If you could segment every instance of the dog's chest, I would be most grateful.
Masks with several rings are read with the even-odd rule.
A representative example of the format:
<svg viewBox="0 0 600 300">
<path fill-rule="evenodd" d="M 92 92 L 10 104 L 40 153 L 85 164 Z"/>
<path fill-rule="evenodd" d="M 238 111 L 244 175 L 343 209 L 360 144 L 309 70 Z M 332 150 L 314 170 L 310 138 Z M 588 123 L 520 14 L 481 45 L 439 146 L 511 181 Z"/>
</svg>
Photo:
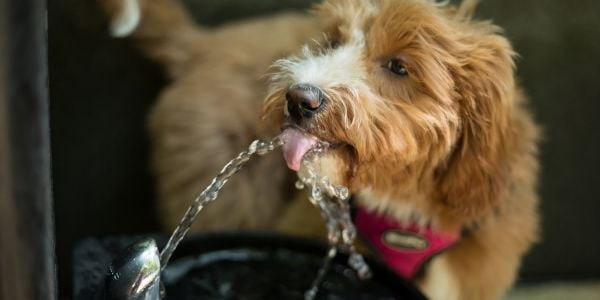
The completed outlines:
<svg viewBox="0 0 600 300">
<path fill-rule="evenodd" d="M 411 279 L 422 268 L 423 264 L 460 240 L 460 232 L 456 231 L 444 232 L 433 230 L 431 223 L 432 219 L 427 217 L 418 208 L 418 203 L 413 200 L 425 200 L 423 199 L 410 199 L 411 201 L 400 199 L 395 200 L 383 197 L 374 198 L 374 193 L 368 191 L 359 194 L 354 217 L 354 221 L 361 235 L 373 248 L 389 267 L 406 279 Z"/>
<path fill-rule="evenodd" d="M 391 217 L 401 224 L 415 224 L 417 227 L 424 228 L 429 224 L 435 221 L 433 216 L 429 215 L 422 207 L 422 203 L 426 201 L 425 196 L 421 194 L 409 194 L 400 196 L 382 195 L 376 193 L 370 188 L 365 188 L 357 193 L 357 203 L 369 211 L 377 212 Z"/>
</svg>

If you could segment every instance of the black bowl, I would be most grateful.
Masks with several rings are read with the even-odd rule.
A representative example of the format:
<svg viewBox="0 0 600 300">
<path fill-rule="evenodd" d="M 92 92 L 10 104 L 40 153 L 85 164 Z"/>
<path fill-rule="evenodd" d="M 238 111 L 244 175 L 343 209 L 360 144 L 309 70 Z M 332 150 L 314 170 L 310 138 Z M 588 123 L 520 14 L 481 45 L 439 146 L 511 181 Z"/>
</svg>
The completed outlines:
<svg viewBox="0 0 600 300">
<path fill-rule="evenodd" d="M 183 241 L 174 253 L 168 266 L 161 276 L 166 289 L 166 300 L 209 299 L 254 299 L 259 300 L 280 299 L 304 299 L 304 293 L 310 286 L 323 262 L 327 249 L 327 244 L 319 241 L 266 232 L 235 232 L 207 233 L 190 237 Z M 336 257 L 315 299 L 425 299 L 423 295 L 412 285 L 381 264 L 367 257 L 367 261 L 373 272 L 373 278 L 365 281 L 358 279 L 354 271 L 346 265 L 347 255 L 341 254 Z M 98 287 L 103 278 L 112 259 L 125 247 L 143 237 L 121 237 L 97 239 L 88 239 L 79 243 L 74 252 L 74 295 L 76 300 L 88 300 L 98 293 Z M 163 237 L 153 236 L 162 248 L 167 240 Z"/>
<path fill-rule="evenodd" d="M 304 299 L 304 293 L 310 286 L 323 262 L 327 247 L 324 242 L 270 233 L 242 232 L 205 234 L 188 239 L 179 246 L 162 277 L 166 290 L 167 299 L 185 300 L 190 299 Z M 369 259 L 367 261 L 375 274 L 372 279 L 363 281 L 358 278 L 353 270 L 346 265 L 347 255 L 341 254 L 336 257 L 319 290 L 316 299 L 425 299 L 416 288 L 379 263 Z"/>
</svg>

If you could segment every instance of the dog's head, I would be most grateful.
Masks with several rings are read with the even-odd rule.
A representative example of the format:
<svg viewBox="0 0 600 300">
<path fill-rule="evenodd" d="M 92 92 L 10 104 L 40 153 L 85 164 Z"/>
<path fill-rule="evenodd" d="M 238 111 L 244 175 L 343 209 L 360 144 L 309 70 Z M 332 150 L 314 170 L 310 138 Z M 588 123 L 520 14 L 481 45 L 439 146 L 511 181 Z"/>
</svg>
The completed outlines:
<svg viewBox="0 0 600 300">
<path fill-rule="evenodd" d="M 276 62 L 270 92 L 264 105 L 264 116 L 288 131 L 289 141 L 285 152 L 288 165 L 293 169 L 297 168 L 302 157 L 318 138 L 331 144 L 330 153 L 339 163 L 334 168 L 354 192 L 363 188 L 392 193 L 408 189 L 424 189 L 427 185 L 441 201 L 465 210 L 485 205 L 502 183 L 502 162 L 514 90 L 512 50 L 507 40 L 500 35 L 498 28 L 488 23 L 470 21 L 470 9 L 474 1 L 467 0 L 459 7 L 423 0 L 330 0 L 317 6 L 316 11 L 324 25 L 325 33 L 322 39 L 304 47 L 299 54 Z"/>
</svg>

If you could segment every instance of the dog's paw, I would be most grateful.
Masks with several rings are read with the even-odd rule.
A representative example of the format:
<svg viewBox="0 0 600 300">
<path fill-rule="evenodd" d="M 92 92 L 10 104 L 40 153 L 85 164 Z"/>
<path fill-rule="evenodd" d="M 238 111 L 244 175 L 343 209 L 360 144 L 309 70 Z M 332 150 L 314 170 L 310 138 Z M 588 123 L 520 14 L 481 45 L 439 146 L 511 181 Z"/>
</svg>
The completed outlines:
<svg viewBox="0 0 600 300">
<path fill-rule="evenodd" d="M 114 37 L 126 37 L 132 34 L 139 24 L 141 17 L 141 12 L 139 0 L 102 0 L 101 2 L 110 19 L 109 28 L 110 34 Z"/>
<path fill-rule="evenodd" d="M 456 276 L 450 269 L 450 266 L 447 261 L 447 258 L 442 255 L 434 258 L 429 264 L 426 274 L 422 279 L 418 280 L 417 285 L 422 292 L 426 295 L 428 299 L 436 300 L 440 299 L 449 300 L 457 300 L 461 298 L 459 295 L 459 287 Z"/>
</svg>

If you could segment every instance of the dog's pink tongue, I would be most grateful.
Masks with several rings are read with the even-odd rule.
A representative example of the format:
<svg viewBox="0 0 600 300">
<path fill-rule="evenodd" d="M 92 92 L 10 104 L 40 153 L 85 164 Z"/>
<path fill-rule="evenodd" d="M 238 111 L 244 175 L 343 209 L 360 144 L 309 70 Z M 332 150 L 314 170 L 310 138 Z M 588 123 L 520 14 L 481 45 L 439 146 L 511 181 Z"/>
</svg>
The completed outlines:
<svg viewBox="0 0 600 300">
<path fill-rule="evenodd" d="M 282 146 L 284 157 L 289 168 L 295 171 L 298 171 L 303 157 L 308 151 L 316 145 L 317 140 L 314 136 L 308 135 L 296 129 L 289 128 L 284 130 L 281 136 L 284 142 L 283 146 Z"/>
</svg>

